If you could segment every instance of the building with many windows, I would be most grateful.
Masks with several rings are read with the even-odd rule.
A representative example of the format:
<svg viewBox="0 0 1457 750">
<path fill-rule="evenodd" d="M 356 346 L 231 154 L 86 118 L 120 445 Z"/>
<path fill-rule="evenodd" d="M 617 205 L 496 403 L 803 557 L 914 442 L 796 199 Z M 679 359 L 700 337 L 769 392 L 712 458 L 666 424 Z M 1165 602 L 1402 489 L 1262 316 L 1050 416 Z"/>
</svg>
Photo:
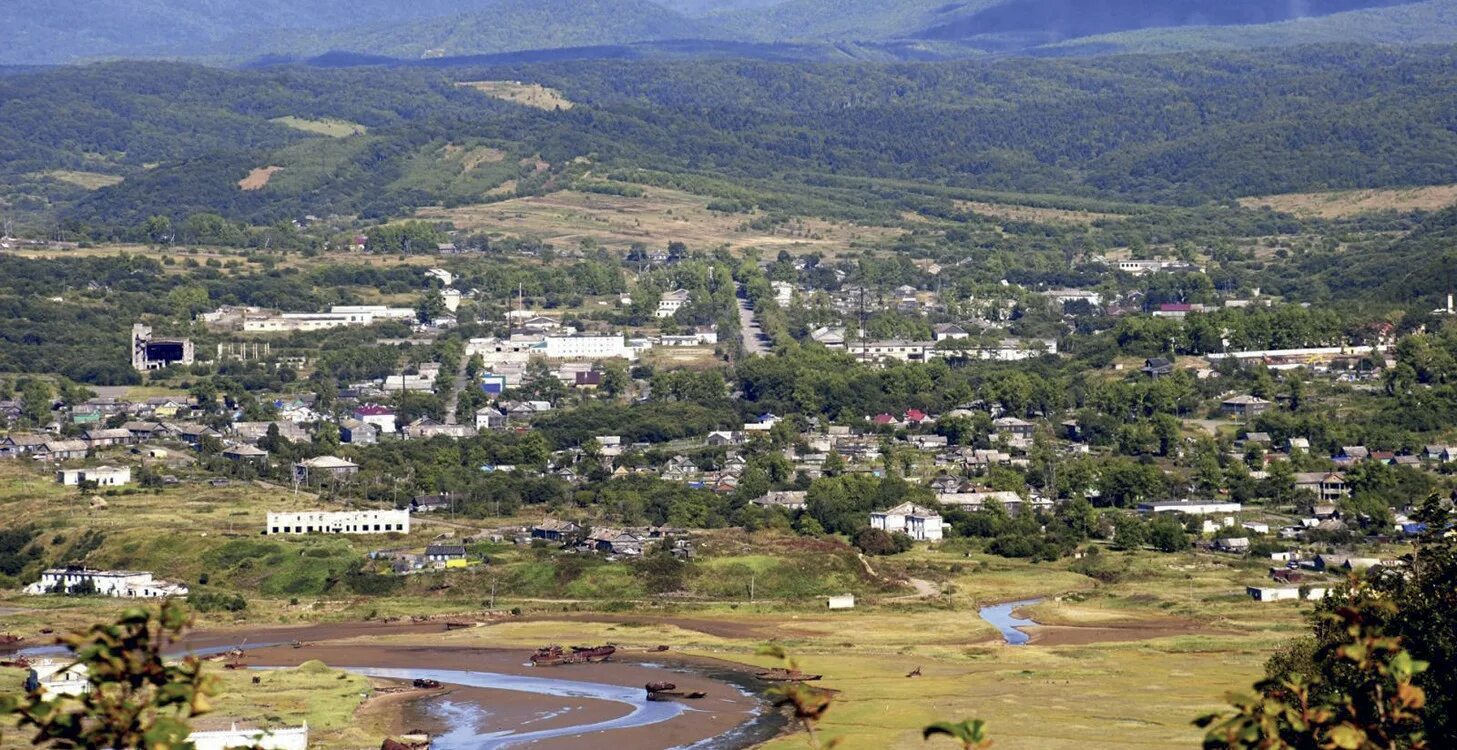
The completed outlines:
<svg viewBox="0 0 1457 750">
<path fill-rule="evenodd" d="M 322 533 L 329 534 L 355 534 L 406 533 L 410 532 L 410 516 L 407 510 L 391 510 L 379 511 L 367 510 L 363 511 L 318 511 L 291 513 L 267 513 L 265 533 L 269 535 Z"/>
</svg>

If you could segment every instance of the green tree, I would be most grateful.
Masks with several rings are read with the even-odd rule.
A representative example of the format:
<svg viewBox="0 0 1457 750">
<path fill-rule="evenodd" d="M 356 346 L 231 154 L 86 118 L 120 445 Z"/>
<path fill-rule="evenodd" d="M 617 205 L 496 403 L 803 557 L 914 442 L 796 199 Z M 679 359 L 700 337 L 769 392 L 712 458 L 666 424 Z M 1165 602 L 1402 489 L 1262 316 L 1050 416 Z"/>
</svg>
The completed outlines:
<svg viewBox="0 0 1457 750">
<path fill-rule="evenodd" d="M 183 604 L 168 601 L 157 611 L 139 608 L 127 609 L 114 624 L 97 624 L 62 639 L 74 655 L 74 664 L 84 667 L 91 689 L 80 696 L 63 695 L 47 698 L 36 684 L 25 695 L 0 698 L 0 712 L 13 718 L 21 730 L 35 730 L 29 742 L 35 746 L 78 750 L 96 748 L 167 750 L 189 747 L 190 719 L 211 710 L 207 699 L 215 693 L 215 681 L 203 674 L 202 663 L 195 655 L 176 660 L 164 659 L 163 649 L 182 635 L 191 621 Z"/>
</svg>

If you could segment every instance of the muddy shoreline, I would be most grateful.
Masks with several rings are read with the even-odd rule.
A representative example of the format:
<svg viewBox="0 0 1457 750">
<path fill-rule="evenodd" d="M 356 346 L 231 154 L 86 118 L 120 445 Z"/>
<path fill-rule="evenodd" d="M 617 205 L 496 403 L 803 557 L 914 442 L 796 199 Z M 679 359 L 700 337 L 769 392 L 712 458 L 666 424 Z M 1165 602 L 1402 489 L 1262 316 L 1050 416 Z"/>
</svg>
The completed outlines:
<svg viewBox="0 0 1457 750">
<path fill-rule="evenodd" d="M 733 671 L 666 654 L 630 654 L 609 662 L 551 667 L 531 667 L 523 650 L 420 644 L 377 645 L 362 642 L 345 644 L 307 643 L 301 647 L 273 646 L 248 649 L 245 661 L 249 667 L 291 667 L 315 659 L 334 667 L 376 676 L 382 669 L 397 681 L 412 673 L 441 678 L 445 689 L 422 691 L 417 699 L 409 693 L 394 693 L 378 698 L 400 713 L 388 723 L 404 732 L 420 728 L 437 737 L 437 745 L 448 747 L 519 746 L 544 749 L 580 747 L 587 738 L 610 740 L 616 750 L 652 750 L 688 746 L 723 748 L 747 747 L 778 733 L 783 723 L 754 692 L 745 692 L 752 678 L 744 671 L 732 683 Z M 644 707 L 582 694 L 571 683 L 588 683 L 626 688 L 632 696 L 644 695 L 643 684 L 660 680 L 672 681 L 684 690 L 700 690 L 709 694 L 702 700 L 682 702 L 681 708 L 649 703 L 656 714 L 673 714 L 648 724 L 536 739 L 528 743 L 511 741 L 512 734 L 542 734 L 624 720 Z M 563 689 L 553 694 L 445 682 L 451 672 L 561 681 Z M 365 709 L 373 713 L 382 710 L 366 704 Z"/>
</svg>

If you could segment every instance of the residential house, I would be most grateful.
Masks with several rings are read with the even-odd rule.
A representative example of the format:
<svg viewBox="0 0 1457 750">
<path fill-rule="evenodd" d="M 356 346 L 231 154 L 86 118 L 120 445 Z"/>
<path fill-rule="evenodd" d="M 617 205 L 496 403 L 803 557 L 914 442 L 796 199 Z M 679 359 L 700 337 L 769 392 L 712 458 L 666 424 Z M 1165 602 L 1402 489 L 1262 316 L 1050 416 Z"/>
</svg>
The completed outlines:
<svg viewBox="0 0 1457 750">
<path fill-rule="evenodd" d="M 1221 402 L 1221 411 L 1225 416 L 1251 417 L 1263 413 L 1269 409 L 1271 402 L 1253 395 L 1238 395 L 1226 399 Z"/>
<path fill-rule="evenodd" d="M 1334 504 L 1350 495 L 1350 489 L 1345 480 L 1344 474 L 1339 472 L 1302 472 L 1294 475 L 1296 490 L 1308 490 L 1314 494 L 1320 504 Z"/>
<path fill-rule="evenodd" d="M 268 451 L 251 445 L 243 444 L 226 448 L 221 454 L 225 458 L 237 462 L 255 462 L 259 463 L 266 462 L 269 455 Z"/>
<path fill-rule="evenodd" d="M 999 418 L 993 421 L 992 425 L 997 434 L 1005 437 L 1014 442 L 1024 442 L 1032 439 L 1035 428 L 1033 424 L 1018 418 L 1009 416 Z"/>
<path fill-rule="evenodd" d="M 704 442 L 711 447 L 730 447 L 739 445 L 744 442 L 744 434 L 740 431 L 714 431 L 709 433 Z"/>
<path fill-rule="evenodd" d="M 508 429 L 509 419 L 507 414 L 492 406 L 485 406 L 475 411 L 475 424 L 477 431 L 491 431 Z"/>
<path fill-rule="evenodd" d="M 135 443 L 167 436 L 167 430 L 162 423 L 153 421 L 129 421 L 123 424 L 122 429 L 126 429 L 131 435 Z"/>
<path fill-rule="evenodd" d="M 760 497 L 754 498 L 751 502 L 762 507 L 777 507 L 792 511 L 804 510 L 807 506 L 807 491 L 771 491 Z"/>
<path fill-rule="evenodd" d="M 654 316 L 658 318 L 665 318 L 673 316 L 676 312 L 688 303 L 690 298 L 690 293 L 682 288 L 662 294 Z"/>
<path fill-rule="evenodd" d="M 1291 454 L 1308 452 L 1310 449 L 1310 443 L 1307 438 L 1299 437 L 1292 437 L 1287 439 L 1287 451 Z"/>
<path fill-rule="evenodd" d="M 432 544 L 427 546 L 424 555 L 426 562 L 448 565 L 453 562 L 465 563 L 466 558 L 466 548 L 462 545 Z"/>
<path fill-rule="evenodd" d="M 1160 357 L 1146 359 L 1144 367 L 1140 370 L 1151 378 L 1155 379 L 1169 375 L 1174 372 L 1174 365 L 1170 360 Z"/>
<path fill-rule="evenodd" d="M 54 461 L 64 461 L 84 458 L 88 455 L 89 447 L 86 441 L 77 439 L 66 439 L 62 440 L 49 440 L 38 450 L 32 452 L 36 457 Z"/>
<path fill-rule="evenodd" d="M 396 415 L 392 408 L 374 404 L 365 404 L 355 409 L 352 415 L 354 419 L 373 425 L 379 430 L 380 434 L 391 435 L 397 432 Z"/>
<path fill-rule="evenodd" d="M 372 445 L 378 443 L 378 427 L 373 424 L 352 418 L 346 418 L 340 421 L 340 440 L 344 443 L 355 445 Z"/>
<path fill-rule="evenodd" d="M 313 458 L 306 459 L 295 464 L 295 478 L 299 481 L 305 483 L 316 483 L 346 479 L 356 474 L 359 469 L 358 465 L 340 457 L 332 456 L 320 456 Z"/>
<path fill-rule="evenodd" d="M 948 340 L 961 339 L 965 339 L 970 337 L 970 333 L 958 325 L 952 324 L 939 324 L 933 327 L 933 339 L 937 342 Z"/>
<path fill-rule="evenodd" d="M 410 439 L 428 439 L 441 436 L 456 439 L 471 437 L 476 433 L 472 425 L 445 424 L 428 417 L 421 417 L 405 427 L 403 431 L 406 437 Z"/>
<path fill-rule="evenodd" d="M 581 526 L 569 521 L 546 520 L 530 528 L 531 539 L 541 539 L 551 542 L 566 543 L 574 539 L 581 532 Z"/>
<path fill-rule="evenodd" d="M 918 541 L 940 541 L 943 535 L 943 519 L 938 513 L 912 503 L 906 502 L 884 511 L 878 511 L 870 513 L 870 527 L 893 533 L 904 533 Z"/>
<path fill-rule="evenodd" d="M 85 431 L 82 437 L 92 449 L 130 444 L 136 441 L 131 431 L 124 428 L 115 428 L 113 429 L 94 429 Z"/>
<path fill-rule="evenodd" d="M 410 511 L 414 513 L 425 513 L 451 509 L 451 497 L 442 493 L 433 495 L 423 495 L 414 497 L 411 502 Z"/>
<path fill-rule="evenodd" d="M 45 445 L 51 438 L 41 434 L 11 434 L 0 440 L 0 457 L 14 458 L 31 454 L 43 449 Z"/>
<path fill-rule="evenodd" d="M 635 534 L 620 529 L 610 528 L 598 528 L 592 530 L 584 540 L 584 544 L 593 551 L 610 554 L 636 556 L 642 554 L 643 548 L 643 539 Z"/>
<path fill-rule="evenodd" d="M 312 443 L 312 437 L 307 430 L 292 421 L 277 421 L 251 422 L 237 422 L 232 425 L 231 431 L 241 441 L 252 444 L 256 444 L 266 437 L 271 428 L 276 428 L 278 436 L 292 443 Z"/>
</svg>

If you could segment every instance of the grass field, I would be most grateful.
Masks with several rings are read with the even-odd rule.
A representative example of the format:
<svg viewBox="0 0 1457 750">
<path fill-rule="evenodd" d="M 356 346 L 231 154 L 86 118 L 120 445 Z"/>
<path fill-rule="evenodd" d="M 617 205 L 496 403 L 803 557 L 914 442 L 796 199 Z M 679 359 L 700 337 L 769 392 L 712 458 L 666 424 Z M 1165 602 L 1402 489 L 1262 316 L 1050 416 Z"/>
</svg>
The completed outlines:
<svg viewBox="0 0 1457 750">
<path fill-rule="evenodd" d="M 1406 188 L 1351 190 L 1314 193 L 1299 193 L 1243 198 L 1238 201 L 1246 207 L 1268 207 L 1274 210 L 1306 218 L 1338 219 L 1380 212 L 1436 211 L 1457 203 L 1457 184 Z"/>
<path fill-rule="evenodd" d="M 546 110 L 562 109 L 567 110 L 573 107 L 574 103 L 566 98 L 560 91 L 537 84 L 512 81 L 474 81 L 472 82 L 459 82 L 458 86 L 471 88 L 489 96 L 530 107 Z"/>
<path fill-rule="evenodd" d="M 367 127 L 363 125 L 344 120 L 331 118 L 319 119 L 308 119 L 291 116 L 274 118 L 270 121 L 294 129 L 336 138 L 346 137 L 352 135 L 362 134 L 368 131 Z"/>
<path fill-rule="evenodd" d="M 545 550 L 486 544 L 492 563 L 466 571 L 418 576 L 395 595 L 371 597 L 320 587 L 320 580 L 372 547 L 420 545 L 443 527 L 421 528 L 408 539 L 264 538 L 257 535 L 265 511 L 318 506 L 317 500 L 265 485 L 184 485 L 161 492 L 114 496 L 99 510 L 35 469 L 0 463 L 0 511 L 14 524 L 41 524 L 40 544 L 51 558 L 84 541 L 87 529 L 106 535 L 84 558 L 96 565 L 140 567 L 194 585 L 203 572 L 249 598 L 246 613 L 203 613 L 202 627 L 357 620 L 378 617 L 448 614 L 481 619 L 494 581 L 504 582 L 494 625 L 435 634 L 383 636 L 378 642 L 530 648 L 545 643 L 611 642 L 630 650 L 669 644 L 673 650 L 756 665 L 770 664 L 755 649 L 766 642 L 777 642 L 839 693 L 821 728 L 830 737 L 844 737 L 843 748 L 922 748 L 918 729 L 932 720 L 987 719 L 999 749 L 1197 748 L 1199 734 L 1191 719 L 1221 707 L 1224 692 L 1250 686 L 1273 650 L 1305 629 L 1306 603 L 1258 604 L 1243 596 L 1243 587 L 1265 579 L 1264 561 L 1200 552 L 1171 555 L 1104 551 L 1090 559 L 1038 563 L 965 552 L 956 544 L 873 560 L 874 574 L 864 573 L 854 555 L 826 541 L 721 530 L 701 539 L 687 597 L 653 597 L 625 564 L 555 555 Z M 357 679 L 312 668 L 298 674 L 268 673 L 262 685 L 232 684 L 216 715 L 277 726 L 295 724 L 307 717 L 323 747 L 349 747 L 360 738 L 346 717 L 370 689 Z M 0 600 L 7 628 L 32 637 L 40 627 L 69 629 L 112 617 L 128 603 L 106 599 L 8 596 Z M 976 614 L 980 605 L 1045 596 L 1023 612 L 1045 625 L 1031 646 L 1005 647 L 995 629 Z M 824 609 L 825 592 L 856 591 L 858 608 L 838 613 Z M 802 747 L 802 736 L 771 741 L 774 750 Z M 913 577 L 936 584 L 923 596 L 905 583 Z M 561 591 L 562 598 L 543 597 L 536 591 Z M 504 615 L 515 606 L 525 617 Z M 905 677 L 916 666 L 923 677 Z"/>
<path fill-rule="evenodd" d="M 988 216 L 1015 221 L 1055 224 L 1068 224 L 1085 225 L 1104 220 L 1115 220 L 1126 218 L 1117 214 L 1078 210 L 978 201 L 954 201 L 958 209 Z"/>
<path fill-rule="evenodd" d="M 43 173 L 44 176 L 84 188 L 88 190 L 94 190 L 118 184 L 124 181 L 123 177 L 115 175 L 93 172 L 73 170 L 53 170 Z"/>
<path fill-rule="evenodd" d="M 416 213 L 421 218 L 450 221 L 462 229 L 533 237 L 560 245 L 571 246 L 587 241 L 622 250 L 637 242 L 659 248 L 676 239 L 696 248 L 726 247 L 737 250 L 751 248 L 832 254 L 846 251 L 860 244 L 880 244 L 894 240 L 903 230 L 805 218 L 792 228 L 756 229 L 749 226 L 756 216 L 708 211 L 708 199 L 681 191 L 647 187 L 642 198 L 569 191 L 450 209 L 426 208 Z"/>
</svg>

